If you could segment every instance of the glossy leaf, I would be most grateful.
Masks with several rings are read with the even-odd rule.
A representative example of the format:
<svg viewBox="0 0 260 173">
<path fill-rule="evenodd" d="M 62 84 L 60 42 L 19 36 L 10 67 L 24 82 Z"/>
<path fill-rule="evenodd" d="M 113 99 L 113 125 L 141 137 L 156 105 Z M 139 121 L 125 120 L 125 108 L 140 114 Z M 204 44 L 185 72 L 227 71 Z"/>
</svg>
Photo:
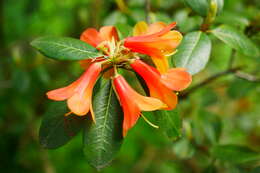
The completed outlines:
<svg viewBox="0 0 260 173">
<path fill-rule="evenodd" d="M 211 31 L 212 34 L 225 43 L 231 47 L 244 54 L 245 55 L 255 57 L 259 56 L 259 51 L 256 45 L 246 36 L 242 33 L 231 27 L 226 25 L 223 25 Z"/>
<path fill-rule="evenodd" d="M 176 110 L 167 111 L 165 110 L 155 111 L 155 116 L 157 120 L 157 124 L 159 125 L 159 129 L 160 129 L 166 133 L 168 137 L 173 139 L 174 140 L 180 137 L 181 136 L 181 132 L 182 122 L 179 115 L 177 110 L 175 109 Z"/>
<path fill-rule="evenodd" d="M 183 67 L 187 69 L 191 74 L 195 74 L 204 69 L 209 59 L 211 50 L 211 42 L 207 35 L 206 34 L 199 31 L 195 32 L 192 32 L 187 34 L 184 38 L 179 47 L 177 52 L 172 59 L 173 63 L 175 62 L 177 67 Z"/>
<path fill-rule="evenodd" d="M 64 145 L 72 139 L 82 128 L 85 122 L 85 116 L 78 116 L 71 114 L 67 116 L 64 115 L 70 111 L 67 108 L 66 102 L 55 102 L 51 104 L 50 104 L 49 108 L 48 108 L 46 113 L 44 114 L 39 133 L 39 137 L 40 143 L 44 148 L 53 149 L 60 147 Z"/>
<path fill-rule="evenodd" d="M 260 153 L 255 152 L 250 149 L 246 147 L 234 145 L 217 145 L 212 148 L 211 152 L 214 157 L 220 160 L 234 163 L 238 164 L 247 163 L 245 162 L 255 161 L 260 159 Z"/>
<path fill-rule="evenodd" d="M 31 42 L 31 45 L 38 50 L 47 57 L 58 60 L 80 60 L 98 57 L 103 55 L 99 53 L 98 53 L 96 49 L 90 45 L 80 40 L 72 38 L 66 37 L 53 37 L 47 36 L 49 37 L 41 37 Z"/>
<path fill-rule="evenodd" d="M 96 123 L 92 123 L 85 129 L 84 134 L 83 140 L 84 144 L 84 152 L 87 159 L 90 164 L 99 170 L 100 169 L 106 166 L 111 162 L 115 155 L 120 149 L 123 140 L 122 133 L 122 123 L 123 113 L 115 93 L 114 93 L 112 85 L 110 81 L 105 81 L 102 85 L 98 93 L 94 96 L 93 101 L 93 107 L 96 119 Z"/>
</svg>

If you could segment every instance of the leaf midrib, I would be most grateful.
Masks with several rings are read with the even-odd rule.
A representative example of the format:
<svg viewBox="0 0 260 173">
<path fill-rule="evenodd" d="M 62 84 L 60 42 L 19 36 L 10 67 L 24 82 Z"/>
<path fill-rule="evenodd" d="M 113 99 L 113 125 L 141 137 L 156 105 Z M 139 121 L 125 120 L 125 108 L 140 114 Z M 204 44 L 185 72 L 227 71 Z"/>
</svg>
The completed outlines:
<svg viewBox="0 0 260 173">
<path fill-rule="evenodd" d="M 79 51 L 85 53 L 91 53 L 99 55 L 98 54 L 98 53 L 90 51 L 91 50 L 84 50 L 79 48 L 73 47 L 72 47 L 70 43 L 70 45 L 66 44 L 61 44 L 57 42 L 43 41 L 36 41 L 33 43 L 45 43 L 54 45 L 66 48 L 69 48 L 75 51 Z"/>
<path fill-rule="evenodd" d="M 197 32 L 199 33 L 196 40 L 194 45 L 191 50 L 188 56 L 187 57 L 189 58 L 186 59 L 184 64 L 186 64 L 183 66 L 187 67 L 185 66 L 188 65 L 188 63 L 191 58 L 195 48 L 196 48 L 199 41 L 201 37 L 202 32 L 201 34 L 201 32 Z"/>
<path fill-rule="evenodd" d="M 108 119 L 108 115 L 110 104 L 109 104 L 111 100 L 112 96 L 112 88 L 110 85 L 109 94 L 109 95 L 106 108 L 105 115 L 104 114 L 105 118 L 104 123 L 103 122 L 103 127 L 101 132 L 101 136 L 102 144 L 101 142 L 99 146 L 102 146 L 106 143 L 107 143 L 104 139 L 105 135 L 104 134 L 106 127 L 106 123 Z M 99 155 L 98 160 L 99 158 L 99 161 L 102 156 L 101 150 L 98 151 L 98 157 Z M 102 148 L 104 147 L 100 147 Z"/>
</svg>

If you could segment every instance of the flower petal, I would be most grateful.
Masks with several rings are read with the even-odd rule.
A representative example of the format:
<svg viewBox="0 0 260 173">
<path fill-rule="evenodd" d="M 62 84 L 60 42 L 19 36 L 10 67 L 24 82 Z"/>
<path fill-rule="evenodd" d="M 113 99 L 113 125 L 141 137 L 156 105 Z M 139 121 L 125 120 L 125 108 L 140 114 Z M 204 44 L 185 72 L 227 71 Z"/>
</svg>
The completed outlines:
<svg viewBox="0 0 260 173">
<path fill-rule="evenodd" d="M 147 34 L 151 34 L 161 31 L 163 29 L 168 25 L 163 22 L 157 22 L 155 23 L 154 23 L 150 25 L 149 26 L 147 33 Z"/>
<path fill-rule="evenodd" d="M 117 40 L 118 42 L 119 38 L 116 28 L 113 26 L 105 26 L 101 28 L 100 27 L 99 34 L 103 41 L 112 41 L 112 38 L 114 38 L 116 42 Z"/>
<path fill-rule="evenodd" d="M 171 110 L 175 108 L 177 104 L 178 100 L 177 95 L 169 89 L 160 83 L 159 83 L 156 85 L 151 83 L 147 83 L 150 93 L 151 97 L 153 97 L 159 99 L 169 107 L 164 109 L 169 110 Z"/>
<path fill-rule="evenodd" d="M 168 88 L 161 82 L 161 75 L 152 67 L 146 64 L 140 60 L 135 60 L 134 62 L 130 64 L 133 69 L 144 79 L 149 89 L 151 97 L 155 97 L 155 98 L 159 99 L 168 106 L 167 110 L 173 109 L 176 107 L 177 101 L 177 97 L 175 93 L 173 92 Z"/>
<path fill-rule="evenodd" d="M 80 39 L 81 40 L 93 46 L 93 47 L 97 47 L 103 40 L 102 39 L 99 35 L 99 32 L 95 29 L 93 28 L 89 28 L 87 29 L 81 34 Z"/>
<path fill-rule="evenodd" d="M 68 99 L 67 103 L 70 110 L 75 114 L 81 116 L 85 115 L 89 112 L 91 103 L 92 95 L 92 90 L 91 92 L 89 88 L 87 88 L 86 91 L 83 92 L 83 94 L 76 92 L 72 97 Z"/>
<path fill-rule="evenodd" d="M 71 97 L 74 93 L 79 84 L 82 80 L 83 78 L 83 74 L 81 77 L 74 82 L 69 85 L 66 87 L 61 88 L 53 90 L 50 91 L 46 93 L 47 97 L 52 100 L 58 101 L 62 101 L 67 99 Z"/>
<path fill-rule="evenodd" d="M 148 27 L 147 23 L 143 21 L 141 21 L 137 23 L 134 27 L 133 31 L 133 35 L 136 36 L 143 35 L 147 33 Z"/>
<path fill-rule="evenodd" d="M 125 136 L 128 130 L 134 126 L 138 119 L 140 115 L 140 110 L 136 103 L 133 101 L 135 100 L 134 96 L 132 92 L 132 89 L 125 80 L 122 76 L 119 75 L 114 78 L 113 79 L 113 85 L 119 99 L 120 103 L 123 108 L 124 115 L 123 126 L 123 136 Z"/>
<path fill-rule="evenodd" d="M 124 46 L 130 49 L 131 51 L 156 57 L 161 58 L 165 56 L 174 51 L 174 50 L 179 44 L 182 37 L 180 33 L 177 31 L 171 31 L 172 28 L 175 27 L 176 23 L 175 22 L 168 25 L 165 24 L 161 22 L 156 22 L 158 23 L 151 24 L 148 29 L 146 33 L 144 33 L 145 31 L 141 29 L 143 25 L 145 26 L 145 24 L 137 24 L 136 29 L 135 27 L 134 33 L 135 35 L 139 35 L 141 36 L 136 36 L 126 38 L 124 44 Z"/>
<path fill-rule="evenodd" d="M 153 57 L 150 58 L 153 60 L 153 61 L 159 72 L 162 74 L 166 73 L 168 71 L 169 67 L 168 57 L 164 56 L 163 58 Z"/>
<path fill-rule="evenodd" d="M 169 89 L 177 91 L 180 91 L 188 87 L 192 81 L 192 78 L 190 74 L 183 68 L 175 68 L 171 69 L 166 73 L 161 76 L 161 82 L 163 82 L 165 86 L 167 86 Z"/>
<path fill-rule="evenodd" d="M 158 99 L 150 97 L 143 96 L 138 94 L 137 92 L 135 95 L 135 101 L 138 106 L 140 110 L 145 111 L 152 111 L 161 109 L 167 107 L 163 102 Z"/>
</svg>

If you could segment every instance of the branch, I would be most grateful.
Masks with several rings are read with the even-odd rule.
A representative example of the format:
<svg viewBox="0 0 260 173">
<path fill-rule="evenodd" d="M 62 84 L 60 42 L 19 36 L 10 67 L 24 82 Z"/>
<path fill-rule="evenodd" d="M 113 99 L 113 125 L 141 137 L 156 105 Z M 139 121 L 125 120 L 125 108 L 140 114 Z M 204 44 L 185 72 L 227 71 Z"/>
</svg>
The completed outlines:
<svg viewBox="0 0 260 173">
<path fill-rule="evenodd" d="M 236 77 L 247 80 L 251 82 L 260 82 L 260 78 L 257 77 L 251 74 L 240 71 L 236 71 L 235 74 Z"/>
<path fill-rule="evenodd" d="M 146 16 L 146 21 L 149 25 L 150 21 L 150 19 L 149 14 L 151 10 L 151 4 L 150 0 L 145 0 Z"/>
<path fill-rule="evenodd" d="M 221 72 L 214 74 L 214 75 L 207 78 L 201 82 L 196 85 L 195 85 L 185 92 L 181 93 L 180 96 L 181 98 L 185 98 L 186 97 L 191 93 L 205 85 L 209 84 L 210 83 L 223 76 L 236 73 L 237 71 L 241 69 L 241 67 L 234 67 L 236 68 L 231 68 Z"/>
</svg>

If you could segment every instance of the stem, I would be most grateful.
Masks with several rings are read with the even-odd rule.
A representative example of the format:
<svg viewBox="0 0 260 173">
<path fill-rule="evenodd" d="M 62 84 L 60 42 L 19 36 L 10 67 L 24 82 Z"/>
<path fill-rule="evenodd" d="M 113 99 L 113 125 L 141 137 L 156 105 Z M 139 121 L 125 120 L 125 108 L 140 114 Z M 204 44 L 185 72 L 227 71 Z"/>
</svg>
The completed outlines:
<svg viewBox="0 0 260 173">
<path fill-rule="evenodd" d="M 192 87 L 188 90 L 182 94 L 179 95 L 183 98 L 187 97 L 190 93 L 191 93 L 205 85 L 206 85 L 214 81 L 220 77 L 230 74 L 234 74 L 235 73 L 239 70 L 241 69 L 241 67 L 237 67 L 235 68 L 231 68 L 221 72 L 217 73 L 214 75 L 207 78 L 201 82 L 196 85 Z"/>
<path fill-rule="evenodd" d="M 206 18 L 204 18 L 203 24 L 201 26 L 201 31 L 206 32 L 209 28 L 211 24 L 212 24 L 215 19 L 217 12 L 217 7 L 218 9 L 217 5 L 216 0 L 210 0 L 209 10 L 207 15 Z"/>
<path fill-rule="evenodd" d="M 260 78 L 257 77 L 251 74 L 240 71 L 237 71 L 235 74 L 236 77 L 246 80 L 252 82 L 260 82 Z"/>
<path fill-rule="evenodd" d="M 150 18 L 149 16 L 151 9 L 151 4 L 150 0 L 145 0 L 145 4 L 146 14 L 146 21 L 149 25 L 150 22 Z"/>
<path fill-rule="evenodd" d="M 228 68 L 227 66 L 228 69 L 232 68 L 232 67 L 234 63 L 235 57 L 235 52 L 237 52 L 233 49 L 232 48 L 231 56 L 228 63 Z"/>
<path fill-rule="evenodd" d="M 117 70 L 116 65 L 113 65 L 114 71 L 114 77 L 117 77 L 119 74 Z"/>
</svg>

